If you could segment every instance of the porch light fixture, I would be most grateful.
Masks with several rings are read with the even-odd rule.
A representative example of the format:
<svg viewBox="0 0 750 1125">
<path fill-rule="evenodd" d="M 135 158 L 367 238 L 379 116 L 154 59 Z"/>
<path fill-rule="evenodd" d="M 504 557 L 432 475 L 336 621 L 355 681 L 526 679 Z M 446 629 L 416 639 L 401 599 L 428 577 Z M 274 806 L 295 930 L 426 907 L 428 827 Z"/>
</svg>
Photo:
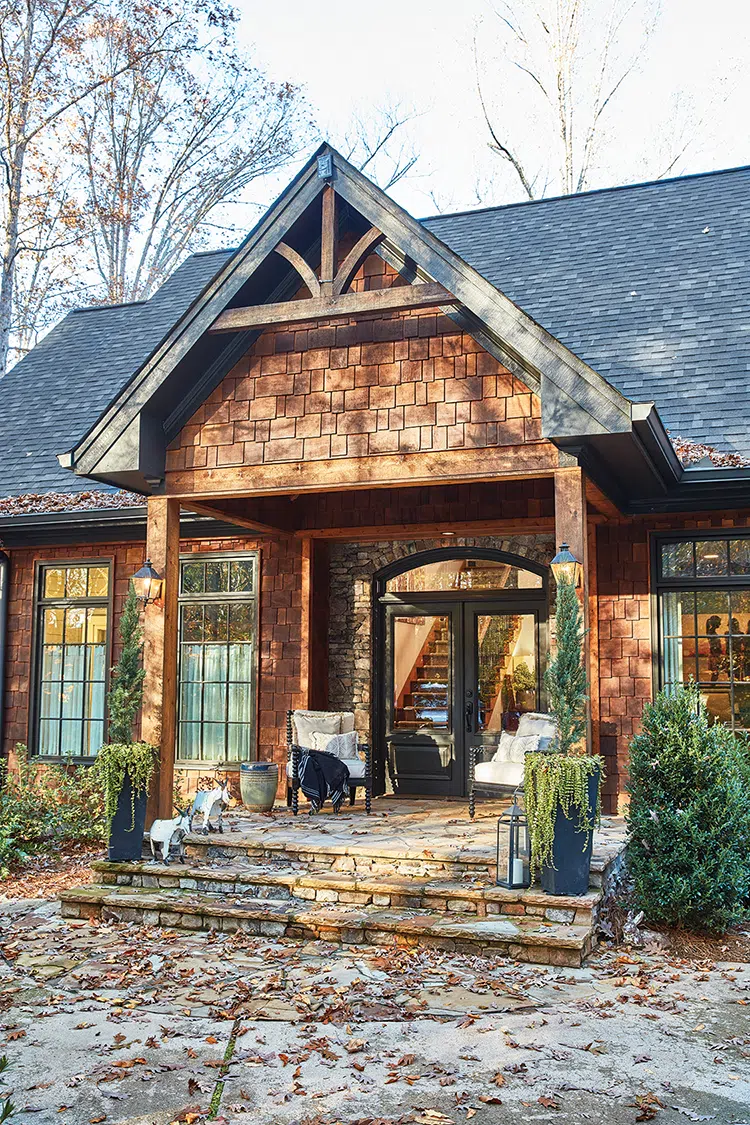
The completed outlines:
<svg viewBox="0 0 750 1125">
<path fill-rule="evenodd" d="M 509 889 L 527 888 L 531 885 L 530 872 L 530 851 L 527 819 L 523 810 L 514 799 L 514 804 L 500 816 L 497 826 L 497 884 Z M 505 877 L 500 877 L 503 872 Z"/>
<path fill-rule="evenodd" d="M 164 580 L 152 566 L 149 559 L 144 564 L 132 578 L 137 598 L 144 606 L 155 603 L 161 598 Z"/>
<path fill-rule="evenodd" d="M 558 552 L 552 560 L 550 564 L 557 586 L 564 580 L 578 588 L 582 583 L 582 568 L 581 564 L 572 553 L 567 543 L 561 543 Z"/>
</svg>

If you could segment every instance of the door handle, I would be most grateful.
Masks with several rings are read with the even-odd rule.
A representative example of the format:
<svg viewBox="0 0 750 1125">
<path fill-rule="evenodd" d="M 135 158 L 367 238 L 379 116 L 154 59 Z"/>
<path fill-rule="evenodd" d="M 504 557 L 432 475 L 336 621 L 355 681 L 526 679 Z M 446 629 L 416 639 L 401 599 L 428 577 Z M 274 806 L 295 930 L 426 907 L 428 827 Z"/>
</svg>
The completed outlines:
<svg viewBox="0 0 750 1125">
<path fill-rule="evenodd" d="M 466 730 L 469 734 L 473 732 L 473 723 L 474 707 L 472 701 L 467 701 L 465 705 L 465 716 Z"/>
</svg>

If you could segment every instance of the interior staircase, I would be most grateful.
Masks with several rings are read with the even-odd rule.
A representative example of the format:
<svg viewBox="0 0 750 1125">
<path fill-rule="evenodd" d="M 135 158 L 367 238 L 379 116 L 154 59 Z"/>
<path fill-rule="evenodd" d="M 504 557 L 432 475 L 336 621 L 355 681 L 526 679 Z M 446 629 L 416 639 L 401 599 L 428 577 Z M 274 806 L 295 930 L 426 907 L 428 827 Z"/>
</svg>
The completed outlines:
<svg viewBox="0 0 750 1125">
<path fill-rule="evenodd" d="M 603 890 L 618 856 L 607 853 L 592 865 L 592 885 L 588 894 L 579 898 L 554 897 L 533 888 L 515 892 L 495 885 L 495 867 L 486 855 L 449 858 L 451 853 L 414 856 L 358 841 L 355 848 L 306 839 L 256 842 L 249 836 L 187 836 L 187 865 L 155 863 L 149 859 L 127 864 L 94 863 L 92 883 L 60 893 L 63 916 L 75 918 L 99 918 L 197 930 L 243 931 L 272 938 L 331 941 L 347 945 L 367 944 L 433 947 L 485 955 L 506 955 L 521 961 L 578 967 L 596 944 L 596 918 Z"/>
<path fill-rule="evenodd" d="M 446 619 L 438 618 L 398 699 L 394 717 L 397 726 L 402 730 L 411 726 L 415 728 L 431 720 L 438 726 L 445 725 L 449 711 L 449 653 L 450 635 Z"/>
</svg>

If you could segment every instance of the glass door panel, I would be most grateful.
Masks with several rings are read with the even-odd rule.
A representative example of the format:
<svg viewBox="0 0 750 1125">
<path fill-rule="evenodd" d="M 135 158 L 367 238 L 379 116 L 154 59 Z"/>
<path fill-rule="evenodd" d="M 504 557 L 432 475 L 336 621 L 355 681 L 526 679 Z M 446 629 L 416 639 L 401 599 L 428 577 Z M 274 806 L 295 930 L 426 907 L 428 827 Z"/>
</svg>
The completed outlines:
<svg viewBox="0 0 750 1125">
<path fill-rule="evenodd" d="M 393 730 L 448 730 L 450 726 L 451 701 L 450 696 L 451 675 L 450 620 L 449 615 L 399 615 L 393 614 Z"/>
<path fill-rule="evenodd" d="M 392 776 L 397 777 L 399 792 L 450 794 L 458 776 L 454 766 L 455 755 L 454 720 L 455 670 L 455 647 L 454 626 L 457 616 L 453 611 L 440 612 L 439 606 L 390 606 L 387 616 L 387 741 Z"/>
<path fill-rule="evenodd" d="M 497 747 L 501 732 L 516 730 L 522 713 L 539 710 L 537 614 L 533 612 L 508 612 L 505 608 L 500 612 L 491 607 L 466 606 L 465 631 L 466 668 L 465 681 L 465 738 L 476 745 L 479 760 L 491 757 Z"/>
</svg>

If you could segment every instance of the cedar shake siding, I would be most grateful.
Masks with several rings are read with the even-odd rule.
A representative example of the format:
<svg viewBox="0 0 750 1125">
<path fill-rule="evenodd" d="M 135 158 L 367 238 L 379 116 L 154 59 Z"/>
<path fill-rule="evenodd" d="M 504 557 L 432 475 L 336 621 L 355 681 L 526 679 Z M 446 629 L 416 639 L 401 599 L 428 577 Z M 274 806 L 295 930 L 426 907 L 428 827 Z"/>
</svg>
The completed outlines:
<svg viewBox="0 0 750 1125">
<path fill-rule="evenodd" d="M 536 443 L 548 447 L 541 437 L 540 400 L 438 309 L 417 315 L 406 314 L 294 329 L 288 326 L 267 330 L 188 422 L 167 453 L 168 472 L 273 464 L 292 461 L 318 461 L 431 451 L 484 449 Z M 381 288 L 393 282 L 396 276 L 376 255 L 367 260 L 354 287 Z"/>
</svg>

